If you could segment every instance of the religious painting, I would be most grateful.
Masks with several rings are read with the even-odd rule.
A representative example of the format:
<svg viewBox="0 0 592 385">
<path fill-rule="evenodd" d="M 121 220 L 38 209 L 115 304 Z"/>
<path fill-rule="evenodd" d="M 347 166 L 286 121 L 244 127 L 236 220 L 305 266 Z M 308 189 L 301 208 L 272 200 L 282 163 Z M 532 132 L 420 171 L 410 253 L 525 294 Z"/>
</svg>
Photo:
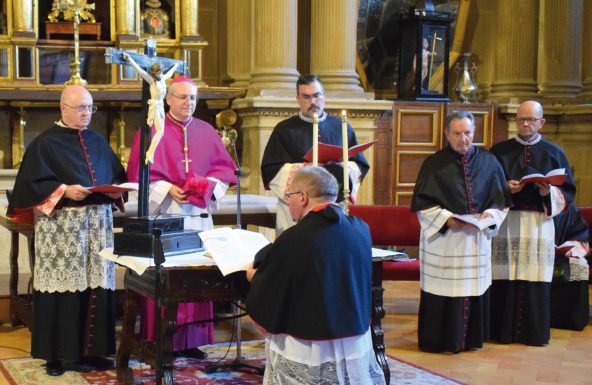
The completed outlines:
<svg viewBox="0 0 592 385">
<path fill-rule="evenodd" d="M 358 70 L 362 79 L 366 80 L 365 88 L 376 92 L 377 96 L 392 99 L 397 98 L 399 85 L 399 53 L 403 50 L 413 50 L 417 48 L 415 39 L 410 40 L 401 38 L 402 31 L 401 26 L 403 16 L 416 5 L 416 0 L 359 0 L 357 34 Z M 428 27 L 424 32 L 425 42 L 422 37 L 421 46 L 426 47 L 422 60 L 427 60 L 427 73 L 423 68 L 422 89 L 436 91 L 442 91 L 442 69 L 443 57 L 442 32 Z M 455 27 L 457 15 L 465 15 L 471 0 L 432 0 L 436 12 L 448 12 L 455 20 L 451 26 L 451 38 L 456 35 Z M 461 39 L 465 31 L 459 31 L 458 35 Z"/>
</svg>

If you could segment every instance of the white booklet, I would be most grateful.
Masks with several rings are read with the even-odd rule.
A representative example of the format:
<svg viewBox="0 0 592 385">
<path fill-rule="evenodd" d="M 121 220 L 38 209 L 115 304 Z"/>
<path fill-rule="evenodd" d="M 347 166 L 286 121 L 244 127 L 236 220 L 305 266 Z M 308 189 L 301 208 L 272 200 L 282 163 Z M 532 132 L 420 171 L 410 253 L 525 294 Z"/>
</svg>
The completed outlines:
<svg viewBox="0 0 592 385">
<path fill-rule="evenodd" d="M 480 220 L 478 219 L 481 214 L 468 214 L 462 215 L 458 214 L 454 214 L 453 217 L 459 220 L 472 225 L 476 227 L 480 230 L 487 228 L 496 224 L 493 217 L 488 217 L 484 219 Z"/>
<path fill-rule="evenodd" d="M 200 232 L 199 235 L 203 242 L 206 249 L 211 255 L 224 276 L 237 271 L 246 270 L 253 262 L 257 252 L 270 243 L 263 234 L 246 230 L 238 229 L 233 229 L 229 227 L 222 227 Z"/>
<path fill-rule="evenodd" d="M 378 257 L 383 258 L 391 257 L 387 259 L 390 261 L 411 261 L 416 260 L 409 257 L 406 253 L 388 249 L 381 249 L 372 247 L 372 257 L 374 258 Z"/>
</svg>

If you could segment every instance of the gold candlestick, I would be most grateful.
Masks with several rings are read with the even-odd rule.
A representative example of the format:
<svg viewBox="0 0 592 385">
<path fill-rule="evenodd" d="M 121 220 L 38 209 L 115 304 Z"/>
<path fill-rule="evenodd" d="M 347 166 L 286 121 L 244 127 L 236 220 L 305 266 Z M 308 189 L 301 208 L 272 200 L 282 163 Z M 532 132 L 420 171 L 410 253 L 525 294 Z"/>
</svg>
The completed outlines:
<svg viewBox="0 0 592 385">
<path fill-rule="evenodd" d="M 118 150 L 120 158 L 120 161 L 124 167 L 125 168 L 127 168 L 127 163 L 125 157 L 125 130 L 124 111 L 123 106 L 120 112 L 120 117 L 118 125 L 119 125 L 119 138 L 120 144 Z"/>
<path fill-rule="evenodd" d="M 85 0 L 63 0 L 54 6 L 56 8 L 52 14 L 56 11 L 63 14 L 63 16 L 66 21 L 73 20 L 74 28 L 74 60 L 70 63 L 71 75 L 70 79 L 64 83 L 67 85 L 79 85 L 86 86 L 87 82 L 80 75 L 79 37 L 79 26 L 81 19 L 94 22 L 94 17 L 90 12 L 90 10 L 95 8 L 95 4 L 87 4 Z M 54 20 L 56 17 L 54 14 Z"/>
</svg>

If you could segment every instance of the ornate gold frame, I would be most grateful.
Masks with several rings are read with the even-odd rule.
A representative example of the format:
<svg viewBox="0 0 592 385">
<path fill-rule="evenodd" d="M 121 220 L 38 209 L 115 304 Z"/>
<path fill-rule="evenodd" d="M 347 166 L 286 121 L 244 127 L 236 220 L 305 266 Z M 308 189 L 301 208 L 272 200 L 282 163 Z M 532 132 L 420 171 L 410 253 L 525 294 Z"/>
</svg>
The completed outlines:
<svg viewBox="0 0 592 385">
<path fill-rule="evenodd" d="M 462 48 L 467 25 L 471 0 L 459 0 L 459 5 L 455 24 L 454 35 L 449 55 L 449 69 L 453 68 L 454 65 L 462 53 Z M 370 85 L 364 68 L 357 53 L 356 56 L 356 70 L 359 76 L 362 87 L 366 90 L 370 90 Z M 443 66 L 440 66 L 436 72 L 432 76 L 430 82 L 431 84 L 440 85 L 443 79 L 444 71 Z M 357 2 L 357 8 L 359 8 L 359 0 Z"/>
</svg>

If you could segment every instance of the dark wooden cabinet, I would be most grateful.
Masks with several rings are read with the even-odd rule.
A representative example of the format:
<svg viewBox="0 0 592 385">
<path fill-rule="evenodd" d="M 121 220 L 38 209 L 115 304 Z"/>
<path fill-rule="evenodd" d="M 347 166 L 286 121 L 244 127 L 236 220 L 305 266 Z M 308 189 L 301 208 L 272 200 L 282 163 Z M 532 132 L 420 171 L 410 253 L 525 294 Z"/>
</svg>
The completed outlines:
<svg viewBox="0 0 592 385">
<path fill-rule="evenodd" d="M 475 128 L 474 145 L 489 148 L 500 135 L 495 132 L 496 108 L 494 104 L 470 104 L 439 102 L 394 101 L 391 120 L 388 129 L 383 125 L 378 127 L 377 134 L 378 144 L 375 149 L 376 153 L 374 197 L 375 204 L 406 205 L 410 204 L 415 184 L 420 168 L 426 158 L 446 145 L 444 130 L 445 119 L 446 115 L 455 111 L 469 111 L 475 116 Z M 504 126 L 499 129 L 507 133 L 507 128 Z"/>
</svg>

